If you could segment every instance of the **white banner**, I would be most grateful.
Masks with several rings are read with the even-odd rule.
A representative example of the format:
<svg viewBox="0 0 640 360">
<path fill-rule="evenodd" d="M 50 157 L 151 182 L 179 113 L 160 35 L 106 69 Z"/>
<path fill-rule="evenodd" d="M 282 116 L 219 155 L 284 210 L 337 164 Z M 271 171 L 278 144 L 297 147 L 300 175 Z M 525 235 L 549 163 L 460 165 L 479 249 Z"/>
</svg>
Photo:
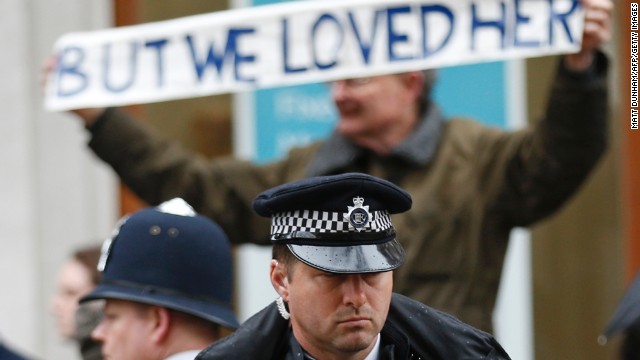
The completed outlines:
<svg viewBox="0 0 640 360">
<path fill-rule="evenodd" d="M 109 106 L 152 102 L 285 85 L 327 81 L 486 61 L 572 52 L 579 49 L 585 12 L 576 0 L 320 0 L 292 2 L 218 12 L 165 21 L 98 31 L 65 34 L 56 42 L 54 51 L 58 59 L 56 69 L 51 73 L 46 92 L 45 105 L 48 110 L 64 110 L 97 106 Z"/>
</svg>

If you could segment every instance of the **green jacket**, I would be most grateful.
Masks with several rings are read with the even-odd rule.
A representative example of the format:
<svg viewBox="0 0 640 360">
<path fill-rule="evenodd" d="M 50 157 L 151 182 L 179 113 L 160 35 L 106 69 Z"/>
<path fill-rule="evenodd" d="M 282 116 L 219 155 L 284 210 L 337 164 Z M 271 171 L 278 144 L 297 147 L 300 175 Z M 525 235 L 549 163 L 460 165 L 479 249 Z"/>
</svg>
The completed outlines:
<svg viewBox="0 0 640 360">
<path fill-rule="evenodd" d="M 378 157 L 334 133 L 328 140 L 293 150 L 282 160 L 264 166 L 234 159 L 209 160 L 186 151 L 174 142 L 159 138 L 140 122 L 133 121 L 122 111 L 110 108 L 91 128 L 90 146 L 98 156 L 111 165 L 125 183 L 143 199 L 151 204 L 179 196 L 194 206 L 197 211 L 212 218 L 222 226 L 234 243 L 268 244 L 269 221 L 252 213 L 252 202 L 255 196 L 268 188 L 308 176 L 333 174 L 350 171 L 365 172 L 394 182 L 412 195 L 414 206 L 409 212 L 394 216 L 393 221 L 406 252 L 406 262 L 395 274 L 394 291 L 449 313 L 483 330 L 492 331 L 492 316 L 510 231 L 516 226 L 528 226 L 554 212 L 575 192 L 594 166 L 606 147 L 606 115 L 607 111 L 606 58 L 601 55 L 592 71 L 575 75 L 560 67 L 554 83 L 545 117 L 529 128 L 511 133 L 484 126 L 470 120 L 458 119 L 444 120 L 434 104 L 428 107 L 423 120 L 414 132 L 387 157 Z"/>
</svg>

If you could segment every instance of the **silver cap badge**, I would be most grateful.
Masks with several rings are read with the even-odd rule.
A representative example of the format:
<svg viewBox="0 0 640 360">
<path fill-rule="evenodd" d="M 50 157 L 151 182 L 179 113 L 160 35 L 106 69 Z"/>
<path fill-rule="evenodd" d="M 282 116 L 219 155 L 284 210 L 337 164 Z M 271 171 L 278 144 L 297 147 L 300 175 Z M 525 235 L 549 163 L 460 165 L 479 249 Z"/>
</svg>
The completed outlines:
<svg viewBox="0 0 640 360">
<path fill-rule="evenodd" d="M 354 206 L 348 206 L 348 213 L 344 217 L 349 223 L 351 229 L 353 228 L 359 232 L 365 229 L 371 221 L 372 217 L 371 213 L 369 211 L 369 206 L 363 206 L 364 198 L 358 196 L 353 199 Z"/>
</svg>

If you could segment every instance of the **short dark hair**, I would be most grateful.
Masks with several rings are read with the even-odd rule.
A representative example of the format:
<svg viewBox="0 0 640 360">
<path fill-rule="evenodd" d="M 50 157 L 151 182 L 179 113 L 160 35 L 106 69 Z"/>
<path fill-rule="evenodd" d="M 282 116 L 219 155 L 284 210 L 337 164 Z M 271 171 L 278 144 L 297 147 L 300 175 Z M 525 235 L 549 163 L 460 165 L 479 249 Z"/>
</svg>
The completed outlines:
<svg viewBox="0 0 640 360">
<path fill-rule="evenodd" d="M 101 275 L 97 268 L 98 263 L 101 255 L 101 245 L 94 245 L 80 248 L 73 252 L 72 258 L 77 261 L 85 267 L 89 272 L 91 276 L 91 280 L 93 285 L 98 285 Z"/>
<path fill-rule="evenodd" d="M 221 337 L 221 333 L 222 327 L 220 324 L 202 318 L 197 316 L 186 313 L 181 311 L 168 308 L 169 312 L 174 316 L 180 317 L 184 321 L 197 329 L 202 332 L 207 332 L 217 339 Z"/>
<path fill-rule="evenodd" d="M 290 281 L 293 273 L 293 266 L 298 260 L 289 249 L 286 244 L 274 244 L 272 250 L 272 259 L 276 260 L 279 262 L 283 263 L 287 272 L 287 277 Z"/>
</svg>

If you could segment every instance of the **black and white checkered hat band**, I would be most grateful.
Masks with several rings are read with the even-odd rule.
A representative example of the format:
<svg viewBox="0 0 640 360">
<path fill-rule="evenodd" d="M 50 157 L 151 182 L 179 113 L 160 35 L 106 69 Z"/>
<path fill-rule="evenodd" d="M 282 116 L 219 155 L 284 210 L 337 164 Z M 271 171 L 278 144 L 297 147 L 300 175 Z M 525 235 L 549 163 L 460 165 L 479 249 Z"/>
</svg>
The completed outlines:
<svg viewBox="0 0 640 360">
<path fill-rule="evenodd" d="M 348 220 L 347 213 L 317 211 L 307 210 L 299 210 L 295 211 L 275 214 L 272 218 L 271 234 L 286 234 L 294 232 L 328 233 L 357 232 Z M 380 232 L 392 228 L 390 216 L 387 211 L 374 211 L 370 214 L 372 218 L 365 227 L 360 230 L 363 232 Z"/>
</svg>

